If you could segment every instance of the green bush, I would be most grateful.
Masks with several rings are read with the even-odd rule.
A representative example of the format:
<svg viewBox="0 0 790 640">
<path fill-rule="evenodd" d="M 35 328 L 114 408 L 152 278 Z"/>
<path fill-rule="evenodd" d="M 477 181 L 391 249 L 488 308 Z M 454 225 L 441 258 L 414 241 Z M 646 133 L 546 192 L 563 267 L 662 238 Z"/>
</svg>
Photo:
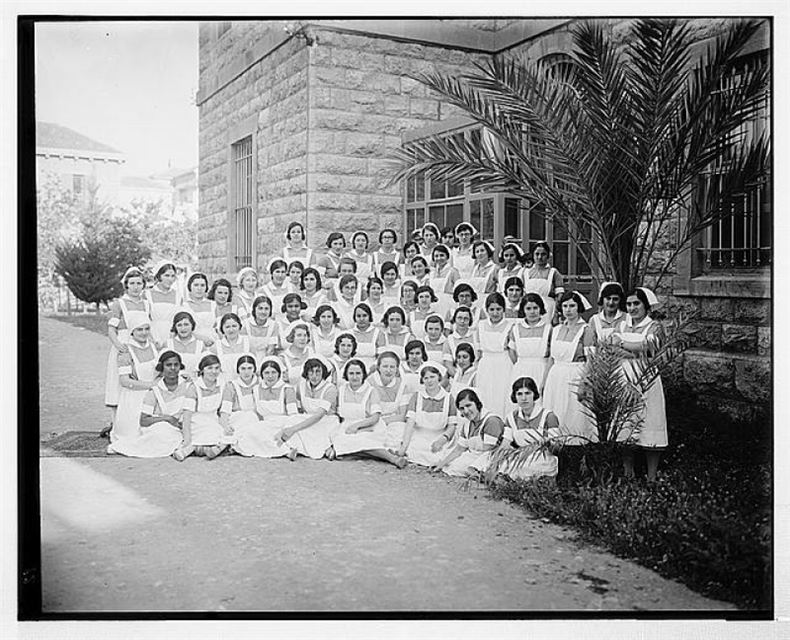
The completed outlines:
<svg viewBox="0 0 790 640">
<path fill-rule="evenodd" d="M 528 482 L 499 479 L 491 486 L 494 496 L 508 499 L 551 521 L 575 528 L 585 540 L 605 546 L 617 555 L 635 560 L 667 577 L 676 578 L 705 595 L 734 602 L 742 608 L 758 609 L 769 608 L 771 600 L 771 476 L 770 449 L 759 425 L 726 424 L 712 428 L 707 417 L 695 413 L 683 419 L 675 418 L 671 423 L 670 441 L 674 443 L 662 462 L 656 482 L 619 478 L 609 483 L 593 485 L 582 483 L 574 472 L 582 451 L 565 449 L 560 454 L 560 475 L 556 482 L 543 480 Z"/>
</svg>

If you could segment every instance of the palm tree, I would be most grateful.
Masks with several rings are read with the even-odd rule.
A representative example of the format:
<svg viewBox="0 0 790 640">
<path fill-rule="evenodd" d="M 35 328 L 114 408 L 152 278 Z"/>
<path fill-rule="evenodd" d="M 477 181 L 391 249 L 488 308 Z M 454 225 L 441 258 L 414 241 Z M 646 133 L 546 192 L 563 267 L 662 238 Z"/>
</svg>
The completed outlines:
<svg viewBox="0 0 790 640">
<path fill-rule="evenodd" d="M 657 281 L 696 235 L 722 217 L 726 203 L 758 181 L 766 178 L 770 147 L 769 134 L 742 136 L 742 131 L 766 104 L 770 75 L 767 64 L 746 69 L 737 82 L 730 81 L 734 61 L 760 26 L 759 21 L 734 21 L 692 65 L 693 36 L 687 22 L 661 19 L 635 20 L 625 46 L 620 48 L 606 35 L 600 22 L 584 22 L 573 27 L 573 47 L 566 64 L 525 63 L 513 57 L 495 56 L 487 63 L 476 65 L 476 72 L 461 77 L 430 74 L 417 77 L 446 101 L 461 108 L 487 131 L 479 143 L 459 137 L 423 139 L 395 152 L 392 183 L 424 172 L 436 179 L 471 180 L 484 189 L 505 190 L 544 206 L 554 224 L 565 225 L 572 240 L 578 240 L 579 229 L 589 230 L 596 241 L 594 248 L 578 243 L 585 259 L 605 278 L 621 282 L 626 289 L 643 282 L 660 238 L 674 235 Z M 716 178 L 701 188 L 701 176 L 714 166 Z"/>
</svg>

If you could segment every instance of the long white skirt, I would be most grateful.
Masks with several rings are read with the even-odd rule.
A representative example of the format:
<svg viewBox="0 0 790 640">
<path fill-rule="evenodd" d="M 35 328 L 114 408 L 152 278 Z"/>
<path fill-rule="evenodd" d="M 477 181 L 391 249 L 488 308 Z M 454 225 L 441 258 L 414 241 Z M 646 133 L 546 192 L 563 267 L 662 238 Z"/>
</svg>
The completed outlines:
<svg viewBox="0 0 790 640">
<path fill-rule="evenodd" d="M 191 427 L 192 439 L 191 444 L 194 446 L 214 446 L 227 442 L 218 417 L 213 414 L 203 413 L 192 413 Z"/>
<path fill-rule="evenodd" d="M 485 471 L 490 463 L 491 451 L 480 452 L 469 449 L 449 463 L 443 470 L 447 475 L 460 477 L 464 477 L 470 474 L 469 469 L 471 468 L 480 471 Z"/>
<path fill-rule="evenodd" d="M 387 444 L 387 425 L 380 419 L 376 425 L 371 429 L 367 429 L 359 431 L 353 434 L 346 433 L 343 423 L 330 435 L 332 445 L 337 455 L 344 455 L 357 452 L 381 449 L 385 449 Z"/>
<path fill-rule="evenodd" d="M 501 353 L 485 352 L 481 358 L 478 369 L 476 386 L 479 390 L 481 400 L 485 409 L 498 415 L 505 415 L 509 403 L 510 389 L 506 386 L 511 377 L 513 365 L 507 352 L 503 351 Z"/>
<path fill-rule="evenodd" d="M 543 358 L 519 357 L 513 367 L 510 379 L 512 384 L 517 379 L 521 377 L 529 377 L 533 379 L 538 387 L 539 391 L 542 391 L 541 386 L 548 364 L 548 358 Z"/>
<path fill-rule="evenodd" d="M 111 343 L 108 358 L 105 383 L 105 405 L 110 406 L 118 406 L 120 387 L 118 365 L 118 357 L 119 353 L 114 344 Z"/>
<path fill-rule="evenodd" d="M 667 422 L 666 418 L 665 397 L 661 378 L 657 377 L 653 384 L 647 390 L 644 395 L 643 421 L 636 437 L 636 444 L 641 447 L 650 448 L 662 448 L 668 446 Z"/>
<path fill-rule="evenodd" d="M 277 444 L 274 438 L 278 431 L 301 421 L 305 418 L 299 415 L 287 416 L 266 416 L 263 420 L 259 420 L 254 412 L 250 411 L 235 412 L 231 417 L 238 416 L 234 425 L 232 421 L 236 438 L 234 449 L 240 455 L 270 458 L 287 456 L 292 448 L 288 443 Z"/>
<path fill-rule="evenodd" d="M 165 421 L 159 421 L 147 427 L 139 427 L 138 435 L 120 438 L 109 445 L 108 451 L 131 457 L 148 458 L 168 457 L 182 445 L 182 433 L 180 429 Z"/>
<path fill-rule="evenodd" d="M 446 444 L 435 453 L 431 451 L 431 446 L 441 435 L 443 430 L 427 429 L 415 425 L 409 445 L 407 449 L 406 454 L 408 461 L 423 466 L 432 466 L 440 462 L 447 452 L 448 445 Z"/>
<path fill-rule="evenodd" d="M 118 407 L 115 421 L 112 429 L 110 433 L 110 442 L 114 444 L 117 440 L 135 438 L 140 434 L 140 426 L 139 421 L 143 402 L 148 390 L 144 389 L 137 390 L 124 387 L 119 387 L 118 400 Z"/>
<path fill-rule="evenodd" d="M 301 455 L 315 459 L 319 459 L 323 458 L 327 450 L 331 445 L 330 434 L 337 429 L 339 422 L 336 415 L 325 415 L 315 424 L 294 434 L 285 444 L 291 448 L 294 448 Z M 303 414 L 299 416 L 300 420 L 304 420 L 306 416 Z"/>
<path fill-rule="evenodd" d="M 562 443 L 569 445 L 586 444 L 589 440 L 597 441 L 597 434 L 591 418 L 585 411 L 578 399 L 577 392 L 584 364 L 580 362 L 555 362 L 549 371 L 543 394 L 543 404 L 545 409 L 554 413 L 559 420 Z"/>
</svg>

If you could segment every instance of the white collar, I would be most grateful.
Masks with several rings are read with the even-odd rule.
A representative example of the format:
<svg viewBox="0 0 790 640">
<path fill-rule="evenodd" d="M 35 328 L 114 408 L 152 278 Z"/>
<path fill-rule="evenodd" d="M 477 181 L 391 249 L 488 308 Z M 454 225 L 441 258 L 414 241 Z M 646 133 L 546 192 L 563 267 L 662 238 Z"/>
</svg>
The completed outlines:
<svg viewBox="0 0 790 640">
<path fill-rule="evenodd" d="M 447 395 L 447 391 L 443 387 L 439 386 L 439 392 L 434 396 L 428 394 L 424 386 L 421 383 L 419 393 L 422 398 L 434 400 L 444 400 Z"/>
<path fill-rule="evenodd" d="M 406 334 L 404 333 L 409 333 L 409 331 L 408 327 L 404 326 L 402 326 L 400 331 L 397 333 L 393 333 L 388 326 L 385 332 L 386 334 L 394 336 L 401 335 Z"/>
<path fill-rule="evenodd" d="M 456 328 L 451 335 L 456 338 L 465 338 L 469 336 L 473 333 L 473 331 L 472 327 L 467 327 L 466 332 L 464 335 L 458 333 L 458 329 Z"/>
<path fill-rule="evenodd" d="M 132 338 L 130 338 L 127 344 L 141 351 L 148 349 L 152 345 L 149 339 L 146 339 L 145 343 L 141 345 L 135 340 Z"/>
<path fill-rule="evenodd" d="M 382 388 L 392 388 L 396 386 L 399 380 L 397 375 L 393 376 L 392 380 L 388 384 L 384 384 L 378 371 L 375 371 L 372 375 L 370 379 L 370 383 L 374 386 Z"/>
<path fill-rule="evenodd" d="M 267 386 L 261 379 L 260 383 L 260 387 L 264 390 L 276 390 L 286 386 L 284 381 L 283 381 L 282 377 L 279 377 L 276 382 L 272 386 Z"/>
<path fill-rule="evenodd" d="M 360 333 L 369 333 L 375 330 L 375 326 L 371 323 L 366 330 L 360 330 L 356 324 L 354 326 L 354 331 Z"/>
<path fill-rule="evenodd" d="M 190 303 L 194 303 L 198 304 L 206 302 L 210 302 L 205 296 L 200 300 L 196 300 L 190 295 L 192 294 L 188 294 L 186 300 L 186 301 Z"/>
<path fill-rule="evenodd" d="M 411 368 L 406 360 L 404 360 L 401 364 L 401 366 L 402 370 L 408 373 L 416 374 L 420 372 L 420 369 L 424 363 L 421 363 L 417 371 L 415 371 Z"/>
<path fill-rule="evenodd" d="M 237 339 L 234 343 L 230 343 L 224 333 L 221 339 L 221 343 L 225 346 L 232 347 L 243 343 L 243 337 L 241 333 L 238 333 Z"/>
<path fill-rule="evenodd" d="M 532 329 L 544 326 L 546 323 L 545 317 L 541 316 L 539 320 L 536 324 L 532 325 L 528 323 L 526 318 L 521 319 L 524 327 Z"/>
<path fill-rule="evenodd" d="M 362 394 L 367 392 L 370 386 L 367 380 L 364 380 L 362 384 L 359 388 L 355 390 L 351 387 L 350 383 L 346 382 L 344 386 L 353 393 L 357 395 Z"/>
<path fill-rule="evenodd" d="M 443 334 L 441 334 L 438 341 L 431 341 L 426 334 L 425 339 L 425 344 L 440 345 L 444 345 L 446 341 L 446 336 Z"/>
<path fill-rule="evenodd" d="M 601 318 L 602 322 L 603 321 L 611 324 L 612 323 L 622 319 L 626 314 L 622 311 L 618 307 L 617 312 L 612 320 L 609 320 L 605 317 L 603 308 L 597 315 Z"/>
<path fill-rule="evenodd" d="M 179 379 L 178 383 L 176 387 L 172 392 L 165 383 L 164 378 L 160 378 L 156 385 L 160 390 L 165 391 L 169 393 L 175 393 L 178 389 L 178 388 L 182 386 L 183 382 Z"/>
<path fill-rule="evenodd" d="M 181 344 L 185 346 L 191 345 L 193 342 L 197 341 L 197 339 L 193 333 L 188 341 L 184 341 L 181 337 L 176 334 L 173 339 Z"/>
<path fill-rule="evenodd" d="M 254 375 L 252 379 L 251 383 L 247 384 L 239 377 L 234 380 L 237 385 L 243 388 L 253 388 L 259 383 L 258 376 Z"/>
<path fill-rule="evenodd" d="M 633 324 L 633 319 L 630 314 L 626 316 L 625 322 L 626 326 L 634 328 L 640 328 L 644 327 L 648 325 L 652 322 L 652 318 L 646 314 L 644 318 L 636 324 Z"/>
<path fill-rule="evenodd" d="M 126 292 L 124 292 L 124 293 L 121 297 L 121 298 L 131 302 L 138 303 L 143 301 L 144 300 L 143 293 L 141 293 L 140 297 L 136 299 L 132 297 Z"/>
<path fill-rule="evenodd" d="M 212 391 L 215 389 L 219 389 L 221 386 L 218 380 L 214 388 L 209 388 L 206 384 L 204 380 L 202 375 L 197 376 L 194 382 L 196 386 L 198 386 L 203 389 L 208 391 Z"/>
<path fill-rule="evenodd" d="M 534 419 L 539 416 L 543 409 L 542 403 L 539 400 L 534 403 L 533 408 L 529 416 L 525 416 L 523 411 L 519 406 L 517 409 L 518 413 L 522 418 L 528 422 Z"/>
<path fill-rule="evenodd" d="M 329 383 L 329 377 L 322 380 L 317 386 L 313 387 L 309 381 L 310 380 L 303 379 L 304 383 L 306 389 L 312 393 L 317 393 L 322 391 L 325 386 Z"/>
<path fill-rule="evenodd" d="M 580 324 L 586 324 L 584 320 L 579 316 L 573 326 L 566 320 L 563 321 L 562 326 L 569 327 L 571 327 Z"/>
</svg>

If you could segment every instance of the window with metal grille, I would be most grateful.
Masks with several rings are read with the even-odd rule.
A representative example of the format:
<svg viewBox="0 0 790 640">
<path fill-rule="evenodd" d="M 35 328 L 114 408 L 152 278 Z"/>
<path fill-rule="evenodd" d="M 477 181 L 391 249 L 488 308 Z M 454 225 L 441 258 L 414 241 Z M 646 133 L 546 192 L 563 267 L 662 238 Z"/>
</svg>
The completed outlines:
<svg viewBox="0 0 790 640">
<path fill-rule="evenodd" d="M 771 264 L 772 204 L 771 199 L 770 176 L 766 175 L 723 203 L 720 219 L 705 231 L 703 246 L 699 250 L 704 255 L 704 270 L 709 271 L 723 269 L 735 269 L 763 267 Z M 759 136 L 770 126 L 770 102 L 767 94 L 760 108 L 749 121 L 745 122 L 725 143 L 728 149 L 736 149 L 738 145 L 747 143 Z M 719 91 L 726 93 L 743 81 L 743 76 L 757 66 L 768 64 L 767 51 L 761 51 L 738 60 L 733 66 L 731 74 L 723 79 Z M 723 159 L 700 177 L 699 188 L 704 192 L 718 179 L 728 160 L 726 152 Z"/>
<path fill-rule="evenodd" d="M 254 186 L 253 165 L 253 145 L 252 136 L 248 136 L 232 145 L 231 192 L 231 227 L 232 231 L 230 239 L 231 253 L 236 270 L 246 266 L 254 266 L 255 222 L 253 203 Z"/>
</svg>

